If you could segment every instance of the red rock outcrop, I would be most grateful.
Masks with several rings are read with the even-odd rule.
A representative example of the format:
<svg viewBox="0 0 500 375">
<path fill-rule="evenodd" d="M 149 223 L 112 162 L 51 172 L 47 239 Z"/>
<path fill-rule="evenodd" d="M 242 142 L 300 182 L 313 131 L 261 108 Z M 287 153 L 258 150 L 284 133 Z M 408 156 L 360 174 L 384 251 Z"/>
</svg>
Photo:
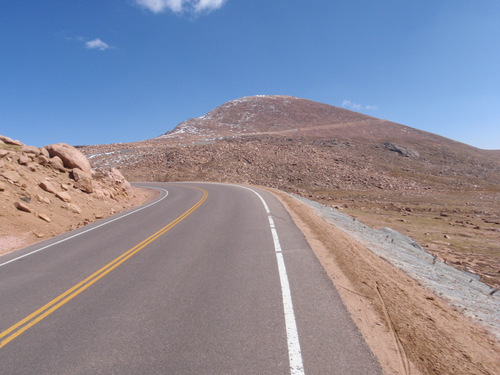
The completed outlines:
<svg viewBox="0 0 500 375">
<path fill-rule="evenodd" d="M 69 168 L 78 168 L 88 175 L 90 176 L 92 172 L 90 164 L 86 156 L 80 151 L 74 147 L 65 143 L 59 143 L 46 146 L 45 147 L 51 157 L 59 157 L 62 161 L 64 167 Z"/>
</svg>

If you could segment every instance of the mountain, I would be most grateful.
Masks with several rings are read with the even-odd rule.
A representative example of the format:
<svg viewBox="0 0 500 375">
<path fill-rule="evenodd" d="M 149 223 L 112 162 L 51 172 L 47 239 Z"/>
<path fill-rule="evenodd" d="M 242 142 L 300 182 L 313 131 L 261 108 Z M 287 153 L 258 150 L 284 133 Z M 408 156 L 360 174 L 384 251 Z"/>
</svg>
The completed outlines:
<svg viewBox="0 0 500 375">
<path fill-rule="evenodd" d="M 277 133 L 302 130 L 310 130 L 325 126 L 338 125 L 344 125 L 372 119 L 370 117 L 344 109 L 304 99 L 288 96 L 254 96 L 245 97 L 230 101 L 220 106 L 201 117 L 190 119 L 180 124 L 172 130 L 159 138 L 171 138 L 188 134 L 203 137 L 223 137 L 247 134 L 262 134 Z"/>
<path fill-rule="evenodd" d="M 310 198 L 322 203 L 340 207 L 350 214 L 375 227 L 389 226 L 411 236 L 435 254 L 459 267 L 480 273 L 486 282 L 500 286 L 500 244 L 497 239 L 500 228 L 500 151 L 486 151 L 428 132 L 321 103 L 288 96 L 256 96 L 232 100 L 197 118 L 189 119 L 157 138 L 134 143 L 80 147 L 95 167 L 117 167 L 129 180 L 166 181 L 211 181 L 250 184 L 276 188 Z"/>
<path fill-rule="evenodd" d="M 488 151 L 475 148 L 438 135 L 386 120 L 380 119 L 330 105 L 290 96 L 268 95 L 260 95 L 235 99 L 220 106 L 200 117 L 187 120 L 179 124 L 172 130 L 156 138 L 167 142 L 188 143 L 253 135 L 285 135 L 289 137 L 299 136 L 369 143 L 394 143 L 407 148 L 441 151 L 468 156 L 472 155 L 487 159 L 500 161 L 500 150 Z"/>
</svg>

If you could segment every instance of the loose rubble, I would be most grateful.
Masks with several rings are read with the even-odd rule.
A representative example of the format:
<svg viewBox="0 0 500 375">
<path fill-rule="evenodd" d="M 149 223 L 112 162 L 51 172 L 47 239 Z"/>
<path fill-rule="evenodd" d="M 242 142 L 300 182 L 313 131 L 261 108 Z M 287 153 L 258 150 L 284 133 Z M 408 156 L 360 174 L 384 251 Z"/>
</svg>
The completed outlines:
<svg viewBox="0 0 500 375">
<path fill-rule="evenodd" d="M 0 201 L 2 208 L 0 215 L 0 255 L 4 253 L 54 235 L 59 234 L 86 224 L 97 219 L 94 213 L 98 210 L 100 219 L 139 203 L 146 198 L 145 192 L 133 188 L 118 170 L 100 169 L 93 171 L 86 156 L 77 149 L 69 145 L 60 143 L 39 148 L 29 146 L 5 136 L 0 136 Z"/>
</svg>

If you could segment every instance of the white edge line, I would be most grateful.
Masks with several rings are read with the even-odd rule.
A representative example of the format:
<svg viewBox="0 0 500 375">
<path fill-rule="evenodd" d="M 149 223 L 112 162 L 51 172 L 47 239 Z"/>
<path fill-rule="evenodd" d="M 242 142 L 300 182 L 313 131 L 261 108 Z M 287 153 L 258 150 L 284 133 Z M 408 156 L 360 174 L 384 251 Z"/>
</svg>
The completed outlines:
<svg viewBox="0 0 500 375">
<path fill-rule="evenodd" d="M 69 240 L 86 233 L 116 221 L 133 214 L 149 207 L 160 202 L 168 196 L 168 192 L 166 189 L 154 187 L 148 187 L 149 188 L 163 191 L 167 194 L 161 198 L 147 205 L 113 219 L 101 224 L 78 233 L 71 236 L 50 244 L 38 249 L 18 257 L 12 259 L 3 263 L 0 263 L 0 267 L 29 256 L 36 253 Z"/>
<path fill-rule="evenodd" d="M 264 206 L 269 222 L 269 224 L 272 234 L 278 267 L 282 292 L 283 304 L 288 345 L 289 361 L 290 371 L 291 375 L 305 375 L 300 345 L 297 327 L 288 278 L 286 268 L 282 251 L 275 225 L 268 206 L 265 200 L 259 193 L 252 189 L 245 186 L 237 185 L 232 185 L 249 190 L 256 194 L 260 199 Z"/>
</svg>

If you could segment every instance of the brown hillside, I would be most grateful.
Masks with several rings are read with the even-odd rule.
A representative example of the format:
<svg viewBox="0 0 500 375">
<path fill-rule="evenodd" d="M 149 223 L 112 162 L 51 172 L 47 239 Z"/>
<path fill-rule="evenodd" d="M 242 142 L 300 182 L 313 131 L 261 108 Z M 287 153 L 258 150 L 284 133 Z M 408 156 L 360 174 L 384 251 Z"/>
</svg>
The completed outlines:
<svg viewBox="0 0 500 375">
<path fill-rule="evenodd" d="M 375 227 L 391 227 L 413 237 L 431 251 L 457 267 L 479 273 L 485 282 L 500 286 L 500 152 L 481 150 L 431 133 L 335 107 L 299 98 L 278 96 L 243 98 L 231 101 L 198 118 L 181 123 L 172 131 L 155 139 L 131 144 L 88 146 L 81 148 L 95 166 L 118 167 L 131 180 L 164 181 L 196 180 L 247 183 L 278 188 L 339 207 Z"/>
</svg>

